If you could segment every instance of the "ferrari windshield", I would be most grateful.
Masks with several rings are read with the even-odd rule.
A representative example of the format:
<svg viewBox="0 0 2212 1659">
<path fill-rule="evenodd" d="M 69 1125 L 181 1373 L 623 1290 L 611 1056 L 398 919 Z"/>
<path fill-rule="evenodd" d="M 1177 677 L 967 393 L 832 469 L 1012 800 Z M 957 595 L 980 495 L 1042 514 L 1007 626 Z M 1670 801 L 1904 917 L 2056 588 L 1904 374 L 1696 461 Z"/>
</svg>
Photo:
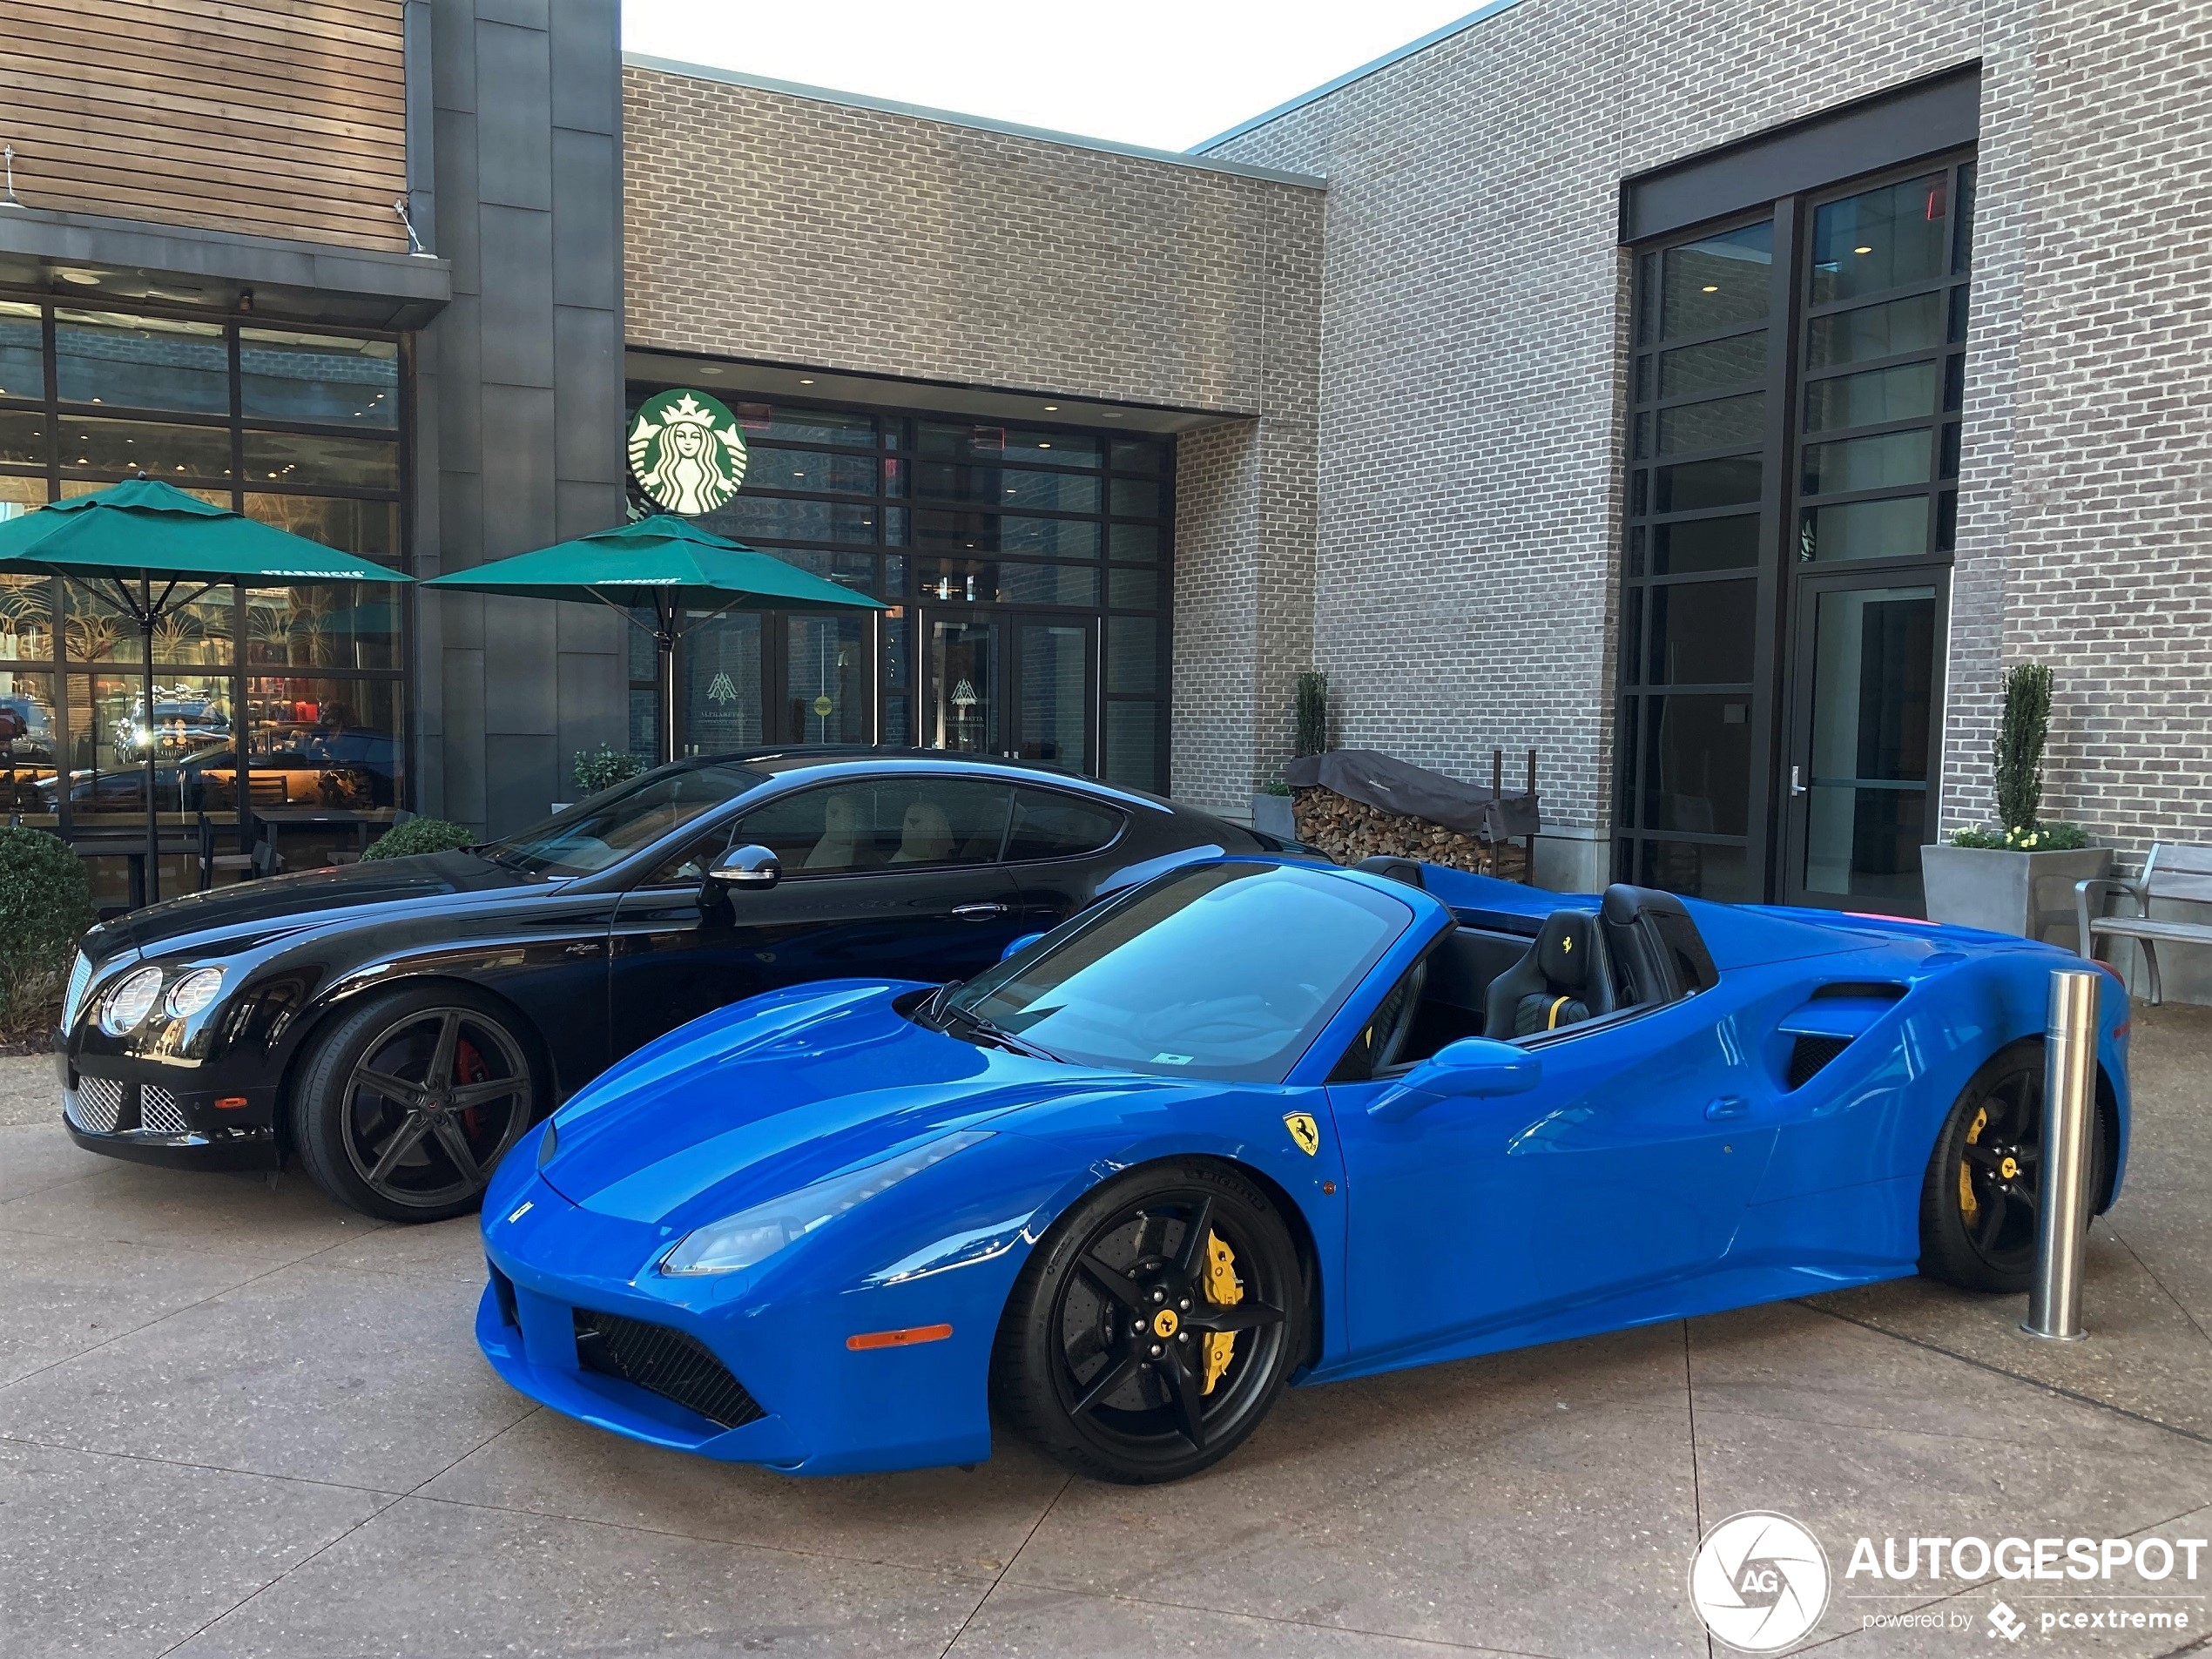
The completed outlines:
<svg viewBox="0 0 2212 1659">
<path fill-rule="evenodd" d="M 1228 863 L 1173 871 L 1072 923 L 975 980 L 948 1000 L 948 1019 L 1006 1033 L 1072 1063 L 1239 1081 L 1280 1082 L 1358 984 L 1413 920 L 1410 906 L 1324 870 L 1294 865 Z"/>
<path fill-rule="evenodd" d="M 526 830 L 479 849 L 487 857 L 507 867 L 551 879 L 590 874 L 656 843 L 672 832 L 766 781 L 765 775 L 720 762 L 685 762 L 661 767 L 590 798 Z"/>
</svg>

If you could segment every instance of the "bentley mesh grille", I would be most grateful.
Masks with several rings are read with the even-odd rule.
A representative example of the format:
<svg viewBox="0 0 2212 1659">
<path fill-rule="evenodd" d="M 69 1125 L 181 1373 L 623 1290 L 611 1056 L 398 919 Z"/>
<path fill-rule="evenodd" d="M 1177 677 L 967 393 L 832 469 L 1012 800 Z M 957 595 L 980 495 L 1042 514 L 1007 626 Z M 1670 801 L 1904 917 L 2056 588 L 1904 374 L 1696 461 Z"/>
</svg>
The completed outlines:
<svg viewBox="0 0 2212 1659">
<path fill-rule="evenodd" d="M 765 1413 L 730 1372 L 703 1345 L 688 1334 L 654 1324 L 577 1307 L 572 1313 L 578 1362 L 585 1369 L 611 1376 L 659 1395 L 729 1429 L 765 1417 Z"/>
<path fill-rule="evenodd" d="M 1797 1037 L 1791 1053 L 1787 1076 L 1787 1088 L 1791 1090 L 1800 1088 L 1845 1049 L 1850 1045 L 1851 1038 L 1829 1035 L 1800 1035 Z"/>
<path fill-rule="evenodd" d="M 140 1087 L 140 1106 L 141 1125 L 145 1130 L 162 1134 L 182 1135 L 188 1133 L 190 1126 L 170 1091 L 157 1085 L 145 1084 Z"/>
<path fill-rule="evenodd" d="M 74 1088 L 64 1090 L 64 1110 L 69 1121 L 82 1131 L 91 1134 L 114 1133 L 121 1116 L 125 1086 L 117 1080 L 80 1076 Z"/>
</svg>

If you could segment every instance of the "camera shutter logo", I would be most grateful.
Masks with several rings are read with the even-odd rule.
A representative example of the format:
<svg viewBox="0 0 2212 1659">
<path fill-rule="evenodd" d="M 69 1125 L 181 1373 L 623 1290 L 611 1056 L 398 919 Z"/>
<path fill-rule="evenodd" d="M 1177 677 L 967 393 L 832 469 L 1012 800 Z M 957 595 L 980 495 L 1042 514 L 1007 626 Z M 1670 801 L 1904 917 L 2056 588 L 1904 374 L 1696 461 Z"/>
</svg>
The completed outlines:
<svg viewBox="0 0 2212 1659">
<path fill-rule="evenodd" d="M 725 406 L 710 395 L 687 388 L 658 393 L 642 405 L 628 438 L 628 456 L 632 472 L 644 493 L 663 510 L 685 517 L 704 515 L 723 507 L 743 484 L 749 455 L 734 416 Z"/>
<path fill-rule="evenodd" d="M 1733 1515 L 1713 1527 L 1701 1541 L 1692 1564 L 1689 1585 L 1692 1602 L 1709 1631 L 1723 1644 L 1749 1653 L 1777 1653 L 1795 1644 L 1814 1629 L 1826 1608 L 1831 1580 L 1823 1548 L 1802 1525 L 1777 1513 L 1754 1511 Z"/>
</svg>

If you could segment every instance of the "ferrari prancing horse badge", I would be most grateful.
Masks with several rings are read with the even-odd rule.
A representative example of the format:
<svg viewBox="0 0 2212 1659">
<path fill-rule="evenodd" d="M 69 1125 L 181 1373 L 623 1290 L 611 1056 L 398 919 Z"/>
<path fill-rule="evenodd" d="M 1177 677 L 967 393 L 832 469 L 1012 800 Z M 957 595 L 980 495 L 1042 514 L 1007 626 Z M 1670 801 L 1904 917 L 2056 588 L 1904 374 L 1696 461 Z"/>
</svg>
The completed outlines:
<svg viewBox="0 0 2212 1659">
<path fill-rule="evenodd" d="M 1316 1120 L 1310 1115 L 1304 1113 L 1285 1114 L 1284 1122 L 1298 1148 L 1310 1157 L 1317 1155 L 1321 1142 Z"/>
</svg>

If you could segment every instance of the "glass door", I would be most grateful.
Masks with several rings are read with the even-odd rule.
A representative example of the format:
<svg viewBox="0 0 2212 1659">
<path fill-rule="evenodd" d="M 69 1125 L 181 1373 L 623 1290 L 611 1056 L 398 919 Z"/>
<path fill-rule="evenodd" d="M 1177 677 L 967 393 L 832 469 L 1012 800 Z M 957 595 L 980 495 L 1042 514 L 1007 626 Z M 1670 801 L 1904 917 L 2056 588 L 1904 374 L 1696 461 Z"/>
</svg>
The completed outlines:
<svg viewBox="0 0 2212 1659">
<path fill-rule="evenodd" d="M 925 610 L 922 620 L 923 661 L 921 747 L 1035 759 L 1088 774 L 1096 772 L 1098 710 L 1097 624 L 1094 619 L 1021 614 L 956 615 Z"/>
<path fill-rule="evenodd" d="M 1925 910 L 1919 850 L 1930 835 L 1942 695 L 1940 672 L 1949 574 L 1935 571 L 1911 577 L 1840 576 L 1808 577 L 1799 584 L 1785 837 L 1785 902 L 1921 915 Z"/>
<path fill-rule="evenodd" d="M 1013 717 L 1010 751 L 1021 759 L 1047 762 L 1088 775 L 1096 771 L 1092 734 L 1096 727 L 1096 623 L 1087 620 L 1020 617 L 1014 620 L 1013 682 L 1008 701 Z"/>
<path fill-rule="evenodd" d="M 812 744 L 866 744 L 872 741 L 873 690 L 868 679 L 870 619 L 865 617 L 837 614 L 801 614 L 786 617 L 780 742 Z"/>
<path fill-rule="evenodd" d="M 998 619 L 925 612 L 921 620 L 924 668 L 919 746 L 957 752 L 998 754 L 1005 752 L 1004 715 L 1001 683 L 1004 671 L 1006 622 Z"/>
</svg>

